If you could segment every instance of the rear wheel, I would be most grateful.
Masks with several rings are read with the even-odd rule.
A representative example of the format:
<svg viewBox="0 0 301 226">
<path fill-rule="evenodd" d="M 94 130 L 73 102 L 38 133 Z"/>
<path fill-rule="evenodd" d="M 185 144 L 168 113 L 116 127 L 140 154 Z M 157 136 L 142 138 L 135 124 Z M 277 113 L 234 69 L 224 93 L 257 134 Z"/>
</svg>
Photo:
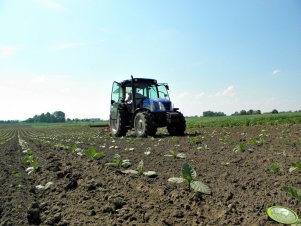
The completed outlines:
<svg viewBox="0 0 301 226">
<path fill-rule="evenodd" d="M 118 137 L 125 136 L 127 132 L 126 123 L 126 119 L 125 114 L 119 111 L 118 111 L 117 115 L 117 119 L 113 120 L 112 118 L 110 121 L 110 130 L 112 135 Z"/>
<path fill-rule="evenodd" d="M 179 117 L 176 123 L 169 124 L 167 125 L 167 129 L 170 135 L 175 136 L 184 136 L 184 135 L 186 128 L 186 123 L 185 118 L 182 113 L 178 112 L 179 113 Z"/>
<path fill-rule="evenodd" d="M 134 120 L 134 124 L 135 132 L 138 137 L 142 137 L 153 136 L 156 134 L 157 130 L 156 124 L 153 115 L 149 112 L 140 112 L 138 113 L 137 113 Z"/>
</svg>

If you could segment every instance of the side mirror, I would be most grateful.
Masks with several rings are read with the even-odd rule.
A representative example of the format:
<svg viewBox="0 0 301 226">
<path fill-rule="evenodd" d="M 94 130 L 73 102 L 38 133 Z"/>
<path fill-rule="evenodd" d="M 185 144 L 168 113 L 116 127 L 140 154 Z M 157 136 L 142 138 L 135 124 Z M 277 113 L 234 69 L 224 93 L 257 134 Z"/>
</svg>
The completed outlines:
<svg viewBox="0 0 301 226">
<path fill-rule="evenodd" d="M 167 90 L 169 90 L 169 86 L 166 84 L 165 86 Z"/>
<path fill-rule="evenodd" d="M 111 100 L 111 105 L 112 105 L 116 102 L 114 100 Z"/>
</svg>

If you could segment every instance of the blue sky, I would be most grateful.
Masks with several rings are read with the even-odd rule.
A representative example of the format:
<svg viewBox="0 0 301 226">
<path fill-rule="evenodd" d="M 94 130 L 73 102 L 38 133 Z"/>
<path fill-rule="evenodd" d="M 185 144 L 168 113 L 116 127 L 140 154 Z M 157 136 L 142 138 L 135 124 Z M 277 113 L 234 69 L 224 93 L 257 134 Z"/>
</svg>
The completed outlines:
<svg viewBox="0 0 301 226">
<path fill-rule="evenodd" d="M 217 0 L 209 1 L 151 0 L 87 0 L 1 0 L 0 8 L 0 119 L 26 119 L 36 114 L 61 110 L 70 118 L 100 118 L 107 119 L 109 115 L 109 101 L 112 82 L 127 79 L 131 76 L 156 78 L 158 81 L 170 83 L 170 95 L 175 107 L 179 107 L 186 116 L 199 115 L 208 110 L 224 112 L 230 114 L 241 110 L 258 109 L 265 112 L 275 109 L 282 111 L 301 110 L 301 1 L 265 0 L 244 1 L 234 0 L 225 1 Z"/>
</svg>

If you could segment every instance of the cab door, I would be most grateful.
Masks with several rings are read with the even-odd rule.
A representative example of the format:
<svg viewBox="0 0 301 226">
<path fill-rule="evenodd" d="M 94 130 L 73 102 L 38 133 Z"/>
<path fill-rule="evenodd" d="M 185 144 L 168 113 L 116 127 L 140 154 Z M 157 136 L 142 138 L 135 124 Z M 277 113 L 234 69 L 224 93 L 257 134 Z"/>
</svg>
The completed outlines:
<svg viewBox="0 0 301 226">
<path fill-rule="evenodd" d="M 114 82 L 112 86 L 111 98 L 110 117 L 110 121 L 112 120 L 116 120 L 117 118 L 118 110 L 120 103 L 120 102 L 122 98 L 122 88 L 120 83 L 116 82 Z"/>
</svg>

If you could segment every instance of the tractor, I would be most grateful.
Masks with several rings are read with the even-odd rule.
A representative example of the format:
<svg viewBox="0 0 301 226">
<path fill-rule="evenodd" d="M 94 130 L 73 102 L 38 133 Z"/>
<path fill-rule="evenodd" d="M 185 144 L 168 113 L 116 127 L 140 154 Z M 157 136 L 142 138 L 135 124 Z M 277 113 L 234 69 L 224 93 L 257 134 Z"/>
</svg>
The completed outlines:
<svg viewBox="0 0 301 226">
<path fill-rule="evenodd" d="M 112 135 L 118 137 L 126 135 L 127 131 L 134 128 L 136 136 L 141 137 L 153 136 L 157 133 L 157 128 L 163 127 L 167 127 L 168 133 L 173 136 L 183 136 L 186 128 L 186 124 L 185 119 L 182 113 L 178 111 L 180 109 L 173 107 L 168 94 L 169 86 L 165 83 L 157 83 L 157 80 L 145 78 L 134 78 L 131 75 L 131 79 L 125 80 L 121 82 L 114 82 L 112 86 L 110 116 L 110 131 Z"/>
</svg>

